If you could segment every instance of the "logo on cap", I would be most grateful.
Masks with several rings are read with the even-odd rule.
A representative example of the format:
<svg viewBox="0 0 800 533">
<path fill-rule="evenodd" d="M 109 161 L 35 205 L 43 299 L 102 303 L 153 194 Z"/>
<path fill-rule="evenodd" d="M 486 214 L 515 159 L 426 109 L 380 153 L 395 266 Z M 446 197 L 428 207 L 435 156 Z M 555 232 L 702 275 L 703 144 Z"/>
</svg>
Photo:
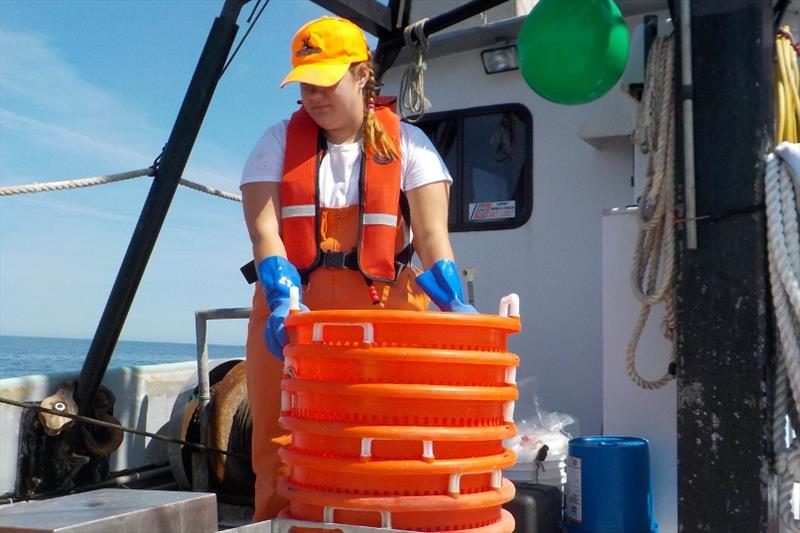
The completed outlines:
<svg viewBox="0 0 800 533">
<path fill-rule="evenodd" d="M 310 41 L 311 37 L 308 36 L 303 38 L 302 48 L 296 52 L 295 56 L 300 57 L 321 53 L 323 49 L 313 46 Z"/>
</svg>

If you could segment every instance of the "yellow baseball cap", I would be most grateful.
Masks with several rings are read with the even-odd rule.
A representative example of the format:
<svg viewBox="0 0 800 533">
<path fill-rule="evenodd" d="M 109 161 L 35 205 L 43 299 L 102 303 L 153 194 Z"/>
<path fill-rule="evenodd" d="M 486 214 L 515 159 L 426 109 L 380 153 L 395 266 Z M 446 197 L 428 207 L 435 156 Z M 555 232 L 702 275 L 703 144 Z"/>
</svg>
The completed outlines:
<svg viewBox="0 0 800 533">
<path fill-rule="evenodd" d="M 340 81 L 351 64 L 369 60 L 369 53 L 366 39 L 360 28 L 346 19 L 329 17 L 322 17 L 306 24 L 294 35 L 291 48 L 293 68 L 282 82 L 281 87 L 292 82 L 299 82 L 326 87 L 334 85 Z"/>
</svg>

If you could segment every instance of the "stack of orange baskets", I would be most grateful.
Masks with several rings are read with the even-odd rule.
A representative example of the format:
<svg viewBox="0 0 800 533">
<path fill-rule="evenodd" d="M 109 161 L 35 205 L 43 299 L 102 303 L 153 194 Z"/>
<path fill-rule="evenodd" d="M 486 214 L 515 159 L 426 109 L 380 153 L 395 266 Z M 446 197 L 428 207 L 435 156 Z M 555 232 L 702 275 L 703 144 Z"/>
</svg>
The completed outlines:
<svg viewBox="0 0 800 533">
<path fill-rule="evenodd" d="M 513 452 L 504 448 L 501 441 L 514 436 L 513 409 L 517 397 L 516 374 L 519 358 L 507 350 L 507 335 L 521 331 L 516 294 L 501 300 L 501 316 L 450 313 L 374 310 L 294 312 L 287 320 L 290 342 L 285 351 L 281 425 L 292 433 L 292 443 L 281 450 L 281 459 L 290 466 L 290 474 L 280 481 L 279 492 L 291 502 L 281 515 L 289 519 L 429 532 L 513 533 L 514 519 L 500 506 L 514 497 L 513 483 L 502 478 L 501 471 L 516 462 Z"/>
</svg>

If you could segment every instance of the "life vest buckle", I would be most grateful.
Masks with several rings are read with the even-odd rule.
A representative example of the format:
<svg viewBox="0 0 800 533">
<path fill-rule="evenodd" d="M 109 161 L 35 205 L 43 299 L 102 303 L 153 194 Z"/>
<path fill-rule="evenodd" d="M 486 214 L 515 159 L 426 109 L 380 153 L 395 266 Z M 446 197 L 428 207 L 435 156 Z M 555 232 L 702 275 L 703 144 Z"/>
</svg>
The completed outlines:
<svg viewBox="0 0 800 533">
<path fill-rule="evenodd" d="M 349 269 L 358 270 L 357 259 L 355 252 L 329 251 L 321 251 L 320 266 L 336 269 Z"/>
</svg>

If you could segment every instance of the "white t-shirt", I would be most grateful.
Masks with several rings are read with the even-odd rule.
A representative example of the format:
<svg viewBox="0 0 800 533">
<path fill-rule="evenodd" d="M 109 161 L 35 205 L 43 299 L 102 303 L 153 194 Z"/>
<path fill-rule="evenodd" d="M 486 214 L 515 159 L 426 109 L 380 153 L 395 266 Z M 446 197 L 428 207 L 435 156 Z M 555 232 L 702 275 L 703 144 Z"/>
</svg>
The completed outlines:
<svg viewBox="0 0 800 533">
<path fill-rule="evenodd" d="M 358 204 L 359 171 L 361 155 L 360 142 L 339 145 L 328 142 L 328 148 L 320 166 L 320 207 L 339 208 Z M 444 181 L 452 184 L 452 179 L 442 159 L 426 135 L 418 127 L 400 122 L 401 162 L 401 191 L 408 191 L 427 184 Z M 266 130 L 253 149 L 244 167 L 240 186 L 252 182 L 278 182 L 282 179 L 288 120 L 283 120 Z"/>
</svg>

